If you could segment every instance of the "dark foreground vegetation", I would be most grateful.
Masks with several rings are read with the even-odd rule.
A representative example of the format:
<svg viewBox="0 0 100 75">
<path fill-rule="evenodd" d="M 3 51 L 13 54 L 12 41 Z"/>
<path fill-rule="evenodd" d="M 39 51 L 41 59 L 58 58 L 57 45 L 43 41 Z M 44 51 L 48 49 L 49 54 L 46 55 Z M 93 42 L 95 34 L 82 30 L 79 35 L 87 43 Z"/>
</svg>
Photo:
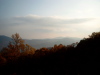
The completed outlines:
<svg viewBox="0 0 100 75">
<path fill-rule="evenodd" d="M 43 48 L 36 50 L 30 46 L 26 44 L 24 44 L 24 42 L 17 33 L 13 35 L 12 36 L 13 41 L 9 43 L 8 47 L 2 49 L 1 53 L 0 54 L 0 75 L 100 75 L 100 32 L 94 32 L 87 38 L 82 39 L 79 43 L 74 43 L 70 45 L 65 46 L 61 44 L 59 45 L 54 45 L 51 49 Z"/>
</svg>

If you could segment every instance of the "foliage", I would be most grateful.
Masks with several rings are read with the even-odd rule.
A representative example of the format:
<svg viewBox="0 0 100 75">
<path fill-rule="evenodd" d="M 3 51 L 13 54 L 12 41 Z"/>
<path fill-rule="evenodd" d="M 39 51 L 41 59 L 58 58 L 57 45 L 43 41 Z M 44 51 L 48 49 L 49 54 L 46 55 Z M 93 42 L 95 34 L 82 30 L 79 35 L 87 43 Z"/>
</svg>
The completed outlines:
<svg viewBox="0 0 100 75">
<path fill-rule="evenodd" d="M 14 34 L 12 36 L 12 41 L 10 42 L 9 43 L 8 47 L 3 48 L 2 53 L 1 53 L 3 57 L 4 57 L 8 60 L 12 60 L 11 61 L 15 59 L 16 58 L 18 58 L 22 53 L 23 55 L 34 54 L 35 52 L 35 48 L 34 48 L 27 44 L 24 44 L 24 40 L 22 39 L 18 33 Z"/>
<path fill-rule="evenodd" d="M 100 32 L 93 32 L 90 36 L 89 34 L 89 38 L 96 38 L 94 39 L 99 38 L 100 38 Z"/>
<path fill-rule="evenodd" d="M 80 40 L 80 42 L 72 43 L 71 45 L 67 45 L 67 46 L 61 44 L 59 45 L 54 45 L 54 47 L 47 49 L 49 48 L 41 48 L 37 50 L 36 50 L 30 46 L 26 44 L 25 45 L 23 41 L 19 36 L 19 34 L 13 35 L 13 38 L 14 42 L 9 43 L 8 47 L 3 49 L 5 50 L 1 52 L 0 57 L 0 75 L 33 75 L 33 74 L 36 75 L 98 75 L 100 74 L 99 70 L 100 66 L 99 67 L 100 61 L 99 62 L 100 54 L 100 32 L 94 32 L 87 38 L 83 38 L 85 39 Z M 12 56 L 16 56 L 11 59 L 13 60 L 17 57 L 16 61 L 12 61 L 8 62 L 7 60 L 11 60 L 7 58 Z M 10 70 L 9 68 L 10 66 Z"/>
</svg>

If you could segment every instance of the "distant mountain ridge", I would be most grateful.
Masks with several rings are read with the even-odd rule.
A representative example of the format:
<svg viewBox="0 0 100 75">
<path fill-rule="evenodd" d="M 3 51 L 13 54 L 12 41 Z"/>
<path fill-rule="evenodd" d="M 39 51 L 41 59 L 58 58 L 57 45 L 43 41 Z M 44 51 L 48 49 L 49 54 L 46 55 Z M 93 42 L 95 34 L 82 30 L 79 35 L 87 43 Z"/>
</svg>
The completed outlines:
<svg viewBox="0 0 100 75">
<path fill-rule="evenodd" d="M 11 38 L 4 35 L 0 35 L 0 50 L 4 47 L 6 47 L 9 43 L 10 40 L 11 42 Z"/>
<path fill-rule="evenodd" d="M 37 39 L 29 40 L 25 40 L 25 44 L 26 43 L 32 46 L 33 47 L 38 49 L 44 47 L 52 47 L 56 44 L 57 45 L 61 44 L 66 45 L 72 44 L 73 43 L 81 41 L 80 40 L 80 38 L 69 38 L 65 37 L 67 38 L 63 38 L 57 39 L 58 38 L 50 39 Z"/>
<path fill-rule="evenodd" d="M 61 44 L 66 45 L 72 44 L 73 43 L 81 41 L 80 40 L 80 38 L 68 37 L 56 37 L 58 38 L 48 39 L 31 39 L 33 40 L 24 39 L 22 40 L 25 40 L 25 43 L 28 44 L 37 49 L 44 47 L 52 47 L 56 44 L 57 45 Z M 3 35 L 0 35 L 0 50 L 4 47 L 6 47 L 9 43 L 10 40 L 11 42 L 11 38 Z"/>
</svg>

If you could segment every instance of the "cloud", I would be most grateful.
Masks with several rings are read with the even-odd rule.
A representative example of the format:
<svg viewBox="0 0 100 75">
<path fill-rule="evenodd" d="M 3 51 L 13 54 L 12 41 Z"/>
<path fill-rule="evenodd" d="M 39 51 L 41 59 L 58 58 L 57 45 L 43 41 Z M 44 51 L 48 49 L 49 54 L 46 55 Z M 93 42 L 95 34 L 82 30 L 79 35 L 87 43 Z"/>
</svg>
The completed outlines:
<svg viewBox="0 0 100 75">
<path fill-rule="evenodd" d="M 43 38 L 55 37 L 64 36 L 75 36 L 79 37 L 81 35 L 82 37 L 82 33 L 87 31 L 86 30 L 88 31 L 89 26 L 91 29 L 92 27 L 91 31 L 93 30 L 94 26 L 90 25 L 91 24 L 94 22 L 95 23 L 93 24 L 98 23 L 93 21 L 96 19 L 92 18 L 69 18 L 58 16 L 44 16 L 32 15 L 28 15 L 26 16 L 18 16 L 11 18 L 8 20 L 4 20 L 0 22 L 0 26 L 2 26 L 2 28 L 0 28 L 0 32 L 3 32 L 1 33 L 0 34 L 8 34 L 6 35 L 11 34 L 9 35 L 16 33 L 16 32 L 20 33 L 23 37 L 28 38 L 40 38 L 40 36 Z M 98 27 L 94 28 L 97 29 L 97 28 Z M 79 32 L 79 36 L 78 34 Z M 26 36 L 27 35 L 29 36 Z M 36 36 L 33 36 L 34 35 Z"/>
<path fill-rule="evenodd" d="M 13 18 L 14 20 L 20 23 L 24 23 L 27 24 L 28 23 L 36 26 L 37 25 L 42 26 L 40 25 L 45 26 L 50 26 L 48 25 L 53 26 L 61 24 L 73 24 L 82 23 L 88 21 L 93 20 L 93 18 L 78 18 L 80 19 L 76 18 L 78 19 L 73 19 L 63 18 L 55 16 L 49 16 L 49 17 L 34 15 L 28 15 L 26 16 L 18 16 Z"/>
</svg>

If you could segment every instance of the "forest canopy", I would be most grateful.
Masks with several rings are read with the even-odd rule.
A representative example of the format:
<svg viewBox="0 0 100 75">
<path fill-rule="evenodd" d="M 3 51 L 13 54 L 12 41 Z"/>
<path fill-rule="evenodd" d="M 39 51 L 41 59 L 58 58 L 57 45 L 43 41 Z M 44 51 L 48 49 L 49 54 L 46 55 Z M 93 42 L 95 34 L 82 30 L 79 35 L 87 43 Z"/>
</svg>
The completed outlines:
<svg viewBox="0 0 100 75">
<path fill-rule="evenodd" d="M 2 51 L 0 53 L 0 75 L 33 75 L 85 75 L 100 74 L 99 69 L 100 65 L 99 67 L 100 60 L 99 62 L 100 54 L 100 32 L 93 32 L 88 38 L 84 38 L 78 42 L 70 44 L 72 45 L 68 45 L 66 46 L 61 44 L 57 45 L 56 44 L 51 48 L 49 49 L 44 47 L 36 50 L 36 49 L 27 44 L 25 44 L 23 39 L 22 39 L 18 33 L 12 35 L 12 41 L 10 41 L 8 46 L 2 49 Z"/>
</svg>

